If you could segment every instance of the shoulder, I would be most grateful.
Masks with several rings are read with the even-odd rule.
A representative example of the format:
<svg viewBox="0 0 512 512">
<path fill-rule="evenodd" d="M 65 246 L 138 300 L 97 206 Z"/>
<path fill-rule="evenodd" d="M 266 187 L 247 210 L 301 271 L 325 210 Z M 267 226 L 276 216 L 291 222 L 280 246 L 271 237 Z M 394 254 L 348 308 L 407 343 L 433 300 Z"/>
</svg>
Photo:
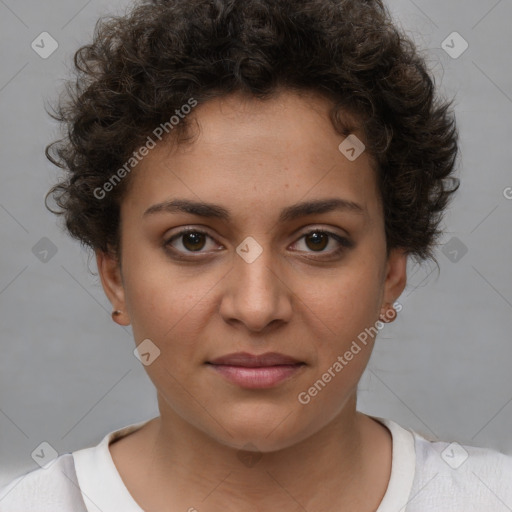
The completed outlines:
<svg viewBox="0 0 512 512">
<path fill-rule="evenodd" d="M 0 512 L 87 512 L 76 477 L 73 456 L 70 452 L 60 456 L 45 466 L 29 472 L 16 478 L 0 489 Z"/>
<path fill-rule="evenodd" d="M 462 510 L 474 512 L 503 511 L 512 510 L 512 456 L 490 449 L 460 444 L 455 442 L 432 441 L 413 431 L 415 443 L 416 459 L 416 471 L 408 511 L 412 512 L 428 510 L 445 507 L 444 510 Z"/>
</svg>

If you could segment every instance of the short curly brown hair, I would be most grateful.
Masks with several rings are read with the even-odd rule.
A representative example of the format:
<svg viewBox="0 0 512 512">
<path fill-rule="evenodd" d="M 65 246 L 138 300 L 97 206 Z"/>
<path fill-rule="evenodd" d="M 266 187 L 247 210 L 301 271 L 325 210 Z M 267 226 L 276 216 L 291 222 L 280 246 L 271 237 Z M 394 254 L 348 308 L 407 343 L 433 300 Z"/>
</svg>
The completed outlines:
<svg viewBox="0 0 512 512">
<path fill-rule="evenodd" d="M 387 9 L 380 0 L 159 0 L 137 4 L 125 15 L 99 19 L 92 43 L 79 49 L 74 57 L 76 79 L 67 83 L 67 96 L 52 113 L 65 129 L 64 137 L 46 147 L 46 155 L 53 163 L 66 170 L 66 176 L 47 193 L 45 205 L 50 195 L 61 210 L 51 212 L 65 216 L 66 227 L 71 236 L 94 249 L 120 256 L 119 208 L 130 181 L 129 176 L 101 199 L 96 192 L 122 167 L 155 129 L 193 98 L 200 103 L 238 91 L 265 100 L 281 89 L 314 91 L 331 100 L 330 120 L 339 133 L 347 135 L 353 127 L 347 125 L 342 113 L 355 115 L 365 139 L 366 149 L 377 164 L 379 189 L 383 200 L 387 249 L 401 248 L 418 260 L 435 259 L 433 251 L 441 232 L 438 228 L 451 194 L 459 188 L 459 179 L 452 177 L 458 150 L 458 136 L 450 101 L 442 100 L 435 94 L 434 81 L 413 42 L 395 26 Z M 180 144 L 189 141 L 186 118 L 170 133 Z"/>
</svg>

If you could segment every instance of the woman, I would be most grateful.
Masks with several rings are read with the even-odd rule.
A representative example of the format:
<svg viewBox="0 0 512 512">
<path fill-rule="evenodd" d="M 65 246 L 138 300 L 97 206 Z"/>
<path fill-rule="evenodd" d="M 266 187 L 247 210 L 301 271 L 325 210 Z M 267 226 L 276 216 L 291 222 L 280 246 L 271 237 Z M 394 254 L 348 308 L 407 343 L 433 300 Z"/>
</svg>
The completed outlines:
<svg viewBox="0 0 512 512">
<path fill-rule="evenodd" d="M 331 0 L 275 1 L 179 0 L 139 4 L 126 16 L 99 23 L 93 43 L 76 52 L 78 79 L 57 118 L 68 128 L 67 137 L 47 149 L 48 158 L 68 173 L 50 192 L 63 213 L 69 233 L 94 250 L 103 288 L 113 307 L 113 321 L 132 326 L 138 356 L 157 390 L 160 416 L 107 434 L 99 445 L 60 456 L 46 467 L 16 479 L 0 493 L 1 511 L 272 511 L 485 511 L 512 508 L 512 458 L 496 451 L 428 440 L 388 419 L 367 416 L 356 410 L 356 388 L 371 354 L 379 330 L 400 311 L 408 257 L 432 260 L 442 215 L 459 182 L 453 175 L 457 153 L 457 134 L 449 103 L 437 99 L 430 75 L 411 42 L 393 24 L 381 1 Z"/>
</svg>

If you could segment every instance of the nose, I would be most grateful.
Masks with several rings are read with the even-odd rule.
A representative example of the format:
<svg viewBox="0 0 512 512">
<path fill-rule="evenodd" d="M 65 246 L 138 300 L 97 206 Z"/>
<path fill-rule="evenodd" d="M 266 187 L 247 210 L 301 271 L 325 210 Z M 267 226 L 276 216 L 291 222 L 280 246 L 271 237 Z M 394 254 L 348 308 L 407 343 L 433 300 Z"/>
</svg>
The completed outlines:
<svg viewBox="0 0 512 512">
<path fill-rule="evenodd" d="M 259 333 L 266 332 L 270 328 L 289 321 L 291 317 L 293 300 L 292 285 L 284 274 L 283 269 L 269 248 L 264 248 L 259 256 L 253 260 L 235 253 L 233 267 L 223 281 L 224 288 L 219 312 L 227 323 L 234 324 L 242 324 L 250 331 Z"/>
</svg>

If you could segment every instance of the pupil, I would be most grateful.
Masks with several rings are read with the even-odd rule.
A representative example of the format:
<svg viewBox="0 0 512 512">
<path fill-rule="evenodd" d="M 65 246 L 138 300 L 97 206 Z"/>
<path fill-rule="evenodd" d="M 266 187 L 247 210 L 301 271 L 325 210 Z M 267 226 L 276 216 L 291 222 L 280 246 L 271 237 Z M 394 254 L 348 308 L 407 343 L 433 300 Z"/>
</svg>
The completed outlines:
<svg viewBox="0 0 512 512">
<path fill-rule="evenodd" d="M 325 242 L 327 239 L 326 235 L 322 233 L 311 233 L 313 234 L 309 235 L 309 240 L 314 239 L 314 249 L 316 246 L 317 250 L 319 247 L 318 243 L 322 244 L 322 240 L 324 242 L 322 246 L 321 244 L 321 249 L 325 248 Z"/>
<path fill-rule="evenodd" d="M 202 248 L 202 246 L 200 242 L 200 240 L 203 235 L 199 233 L 190 233 L 186 235 L 185 234 L 184 243 L 185 247 L 190 248 L 193 250 L 197 250 Z M 190 241 L 193 247 L 191 247 L 187 246 L 187 245 Z M 196 243 L 200 245 L 200 247 L 195 247 Z"/>
</svg>

